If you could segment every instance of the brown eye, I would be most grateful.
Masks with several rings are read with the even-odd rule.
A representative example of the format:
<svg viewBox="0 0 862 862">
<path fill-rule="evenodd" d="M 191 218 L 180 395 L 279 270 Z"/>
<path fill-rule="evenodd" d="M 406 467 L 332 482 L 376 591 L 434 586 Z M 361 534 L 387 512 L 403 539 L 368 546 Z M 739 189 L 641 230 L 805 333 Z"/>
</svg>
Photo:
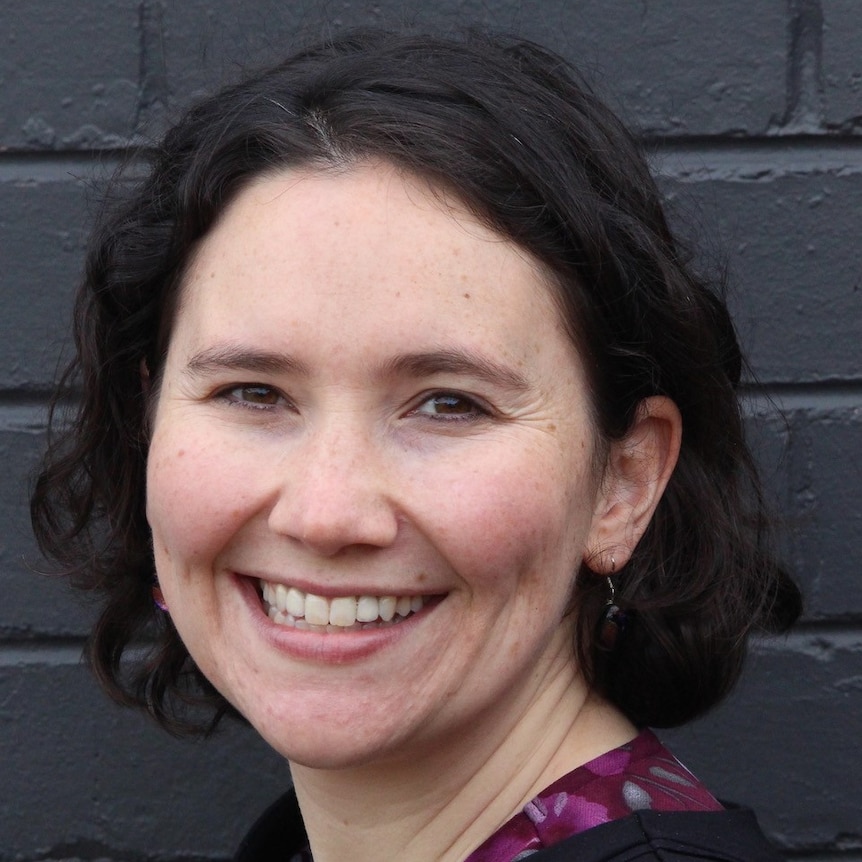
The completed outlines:
<svg viewBox="0 0 862 862">
<path fill-rule="evenodd" d="M 287 402 L 280 391 L 270 386 L 259 384 L 242 384 L 223 391 L 220 396 L 230 403 L 253 409 L 265 409 L 275 407 Z"/>
<path fill-rule="evenodd" d="M 276 405 L 281 397 L 277 391 L 270 387 L 262 386 L 245 386 L 240 387 L 236 390 L 238 399 L 247 402 L 263 405 Z"/>
<path fill-rule="evenodd" d="M 440 392 L 432 395 L 420 404 L 413 412 L 419 415 L 442 419 L 449 417 L 456 419 L 465 419 L 476 418 L 486 415 L 486 411 L 479 407 L 473 399 L 457 393 L 449 392 Z"/>
</svg>

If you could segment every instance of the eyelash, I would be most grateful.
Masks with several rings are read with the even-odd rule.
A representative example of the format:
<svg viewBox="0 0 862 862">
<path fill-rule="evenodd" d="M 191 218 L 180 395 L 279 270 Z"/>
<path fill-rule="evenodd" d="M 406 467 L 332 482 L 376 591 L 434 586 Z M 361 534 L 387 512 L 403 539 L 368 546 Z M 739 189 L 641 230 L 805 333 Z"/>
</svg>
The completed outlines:
<svg viewBox="0 0 862 862">
<path fill-rule="evenodd" d="M 279 407 L 278 400 L 283 401 L 286 406 L 290 406 L 288 399 L 274 387 L 264 384 L 244 383 L 231 386 L 216 392 L 215 397 L 237 407 L 248 410 L 266 412 Z M 274 396 L 277 400 L 273 403 L 261 403 L 242 397 L 242 393 L 246 395 L 254 390 L 265 397 Z"/>
<path fill-rule="evenodd" d="M 491 411 L 473 398 L 457 391 L 441 390 L 424 394 L 415 406 L 408 411 L 407 415 L 422 416 L 434 422 L 456 423 L 461 422 L 474 422 L 491 415 Z M 276 388 L 265 384 L 243 383 L 220 390 L 215 394 L 216 399 L 226 401 L 229 405 L 252 411 L 269 412 L 281 406 L 293 407 L 292 403 Z M 436 401 L 441 402 L 456 403 L 467 407 L 466 411 L 458 413 L 423 412 L 421 408 Z M 276 400 L 272 403 L 261 403 L 244 397 L 253 391 L 264 398 L 272 397 Z"/>
<path fill-rule="evenodd" d="M 460 422 L 473 422 L 490 416 L 492 412 L 475 399 L 460 392 L 443 390 L 425 394 L 415 408 L 411 409 L 408 415 L 421 415 L 432 421 L 453 423 Z M 467 406 L 469 412 L 463 413 L 421 413 L 421 408 L 436 400 L 454 402 Z"/>
</svg>

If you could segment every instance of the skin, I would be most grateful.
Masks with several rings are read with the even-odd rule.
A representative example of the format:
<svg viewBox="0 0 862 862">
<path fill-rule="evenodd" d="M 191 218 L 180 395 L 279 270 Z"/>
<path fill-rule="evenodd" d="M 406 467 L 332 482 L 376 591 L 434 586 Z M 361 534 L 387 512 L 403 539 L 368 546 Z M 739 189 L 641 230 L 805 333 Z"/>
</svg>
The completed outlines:
<svg viewBox="0 0 862 862">
<path fill-rule="evenodd" d="M 178 631 L 201 670 L 278 752 L 289 759 L 316 861 L 375 858 L 380 846 L 394 848 L 389 859 L 460 860 L 551 780 L 635 735 L 634 729 L 616 710 L 590 693 L 572 659 L 573 622 L 564 614 L 583 559 L 598 573 L 623 564 L 648 522 L 674 463 L 679 441 L 679 416 L 667 399 L 648 399 L 629 438 L 611 446 L 600 468 L 583 369 L 538 263 L 423 182 L 380 163 L 327 172 L 289 170 L 258 179 L 238 196 L 199 247 L 186 278 L 154 411 L 148 467 L 148 513 L 159 580 Z M 391 628 L 319 634 L 278 626 L 266 618 L 258 593 L 260 578 L 328 597 L 370 594 L 425 596 L 424 610 Z"/>
</svg>

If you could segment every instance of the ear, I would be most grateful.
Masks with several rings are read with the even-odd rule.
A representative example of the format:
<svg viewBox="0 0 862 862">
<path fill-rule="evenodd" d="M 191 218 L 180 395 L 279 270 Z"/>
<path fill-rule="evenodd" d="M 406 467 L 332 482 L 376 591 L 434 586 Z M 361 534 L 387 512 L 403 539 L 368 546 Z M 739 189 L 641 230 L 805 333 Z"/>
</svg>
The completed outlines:
<svg viewBox="0 0 862 862">
<path fill-rule="evenodd" d="M 611 443 L 590 531 L 585 562 L 590 569 L 601 574 L 610 574 L 627 562 L 650 521 L 676 464 L 681 443 L 682 421 L 678 408 L 672 400 L 663 396 L 655 396 L 643 400 L 638 407 L 636 419 L 627 435 L 622 439 Z"/>
</svg>

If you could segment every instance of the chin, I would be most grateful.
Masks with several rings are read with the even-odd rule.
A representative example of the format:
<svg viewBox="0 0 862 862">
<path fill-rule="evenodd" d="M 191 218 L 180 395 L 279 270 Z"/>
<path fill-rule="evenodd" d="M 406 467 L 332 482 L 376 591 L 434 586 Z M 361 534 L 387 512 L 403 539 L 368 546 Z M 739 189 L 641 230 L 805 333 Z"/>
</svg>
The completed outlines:
<svg viewBox="0 0 862 862">
<path fill-rule="evenodd" d="M 397 748 L 393 748 L 391 737 L 379 741 L 358 739 L 353 728 L 330 729 L 324 730 L 317 726 L 310 729 L 304 727 L 291 734 L 286 733 L 283 727 L 271 730 L 257 727 L 258 731 L 268 744 L 292 765 L 315 770 L 348 770 L 366 767 L 397 758 Z"/>
<path fill-rule="evenodd" d="M 291 763 L 312 769 L 347 769 L 361 767 L 392 757 L 398 747 L 396 740 L 401 735 L 394 725 L 392 708 L 372 709 L 370 704 L 348 703 L 332 692 L 319 692 L 303 696 L 294 691 L 275 698 L 261 696 L 260 691 L 247 697 L 232 699 L 233 704 L 259 734 L 274 750 Z"/>
</svg>

